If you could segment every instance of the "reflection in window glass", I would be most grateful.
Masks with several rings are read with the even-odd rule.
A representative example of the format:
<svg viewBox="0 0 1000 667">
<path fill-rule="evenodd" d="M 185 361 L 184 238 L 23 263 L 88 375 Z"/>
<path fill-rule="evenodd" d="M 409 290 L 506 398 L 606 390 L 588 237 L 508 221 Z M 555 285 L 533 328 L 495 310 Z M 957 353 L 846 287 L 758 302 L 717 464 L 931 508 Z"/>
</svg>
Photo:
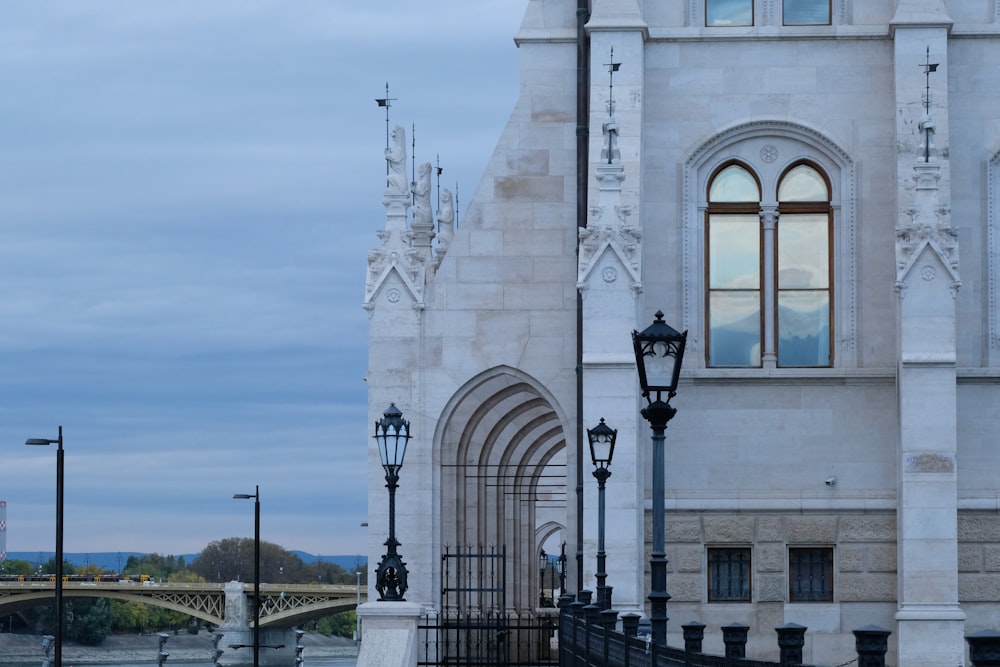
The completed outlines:
<svg viewBox="0 0 1000 667">
<path fill-rule="evenodd" d="M 750 214 L 738 215 L 720 215 L 711 215 L 709 229 L 709 289 L 758 289 L 760 272 L 759 267 L 759 249 L 760 233 L 759 216 Z"/>
<path fill-rule="evenodd" d="M 757 213 L 710 214 L 708 227 L 709 247 L 708 259 L 709 269 L 709 356 L 711 364 L 717 366 L 758 366 L 760 357 L 760 221 Z M 719 173 L 721 178 L 729 169 Z"/>
<path fill-rule="evenodd" d="M 706 0 L 706 26 L 746 26 L 753 25 L 753 0 Z"/>
<path fill-rule="evenodd" d="M 783 24 L 788 25 L 827 25 L 831 23 L 830 12 L 830 0 L 783 0 Z"/>
<path fill-rule="evenodd" d="M 777 347 L 778 365 L 784 367 L 811 367 L 828 366 L 830 358 L 830 339 L 829 296 L 827 290 L 797 290 L 795 291 L 780 291 L 778 295 L 778 342 Z"/>
<path fill-rule="evenodd" d="M 755 179 L 746 169 L 737 165 L 730 165 L 718 173 L 713 180 L 709 192 L 709 200 L 713 202 L 758 202 L 760 198 L 759 188 Z"/>
<path fill-rule="evenodd" d="M 829 202 L 829 192 L 825 181 L 820 173 L 810 165 L 800 164 L 789 171 L 782 180 L 777 194 L 780 201 L 820 202 Z"/>
<path fill-rule="evenodd" d="M 777 228 L 778 236 L 778 290 L 817 288 L 826 289 L 829 285 L 829 266 L 828 235 L 829 219 L 827 214 L 786 214 L 781 217 Z"/>
<path fill-rule="evenodd" d="M 755 367 L 760 365 L 760 290 L 742 290 L 740 291 L 714 291 L 710 293 L 709 314 L 709 358 L 711 366 Z"/>
</svg>

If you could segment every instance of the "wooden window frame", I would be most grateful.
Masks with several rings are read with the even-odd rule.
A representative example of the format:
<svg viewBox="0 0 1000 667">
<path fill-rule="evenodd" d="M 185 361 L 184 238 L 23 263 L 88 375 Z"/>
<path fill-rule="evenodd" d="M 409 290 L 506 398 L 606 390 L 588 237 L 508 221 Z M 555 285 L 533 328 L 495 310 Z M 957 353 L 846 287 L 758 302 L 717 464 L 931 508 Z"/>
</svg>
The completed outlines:
<svg viewBox="0 0 1000 667">
<path fill-rule="evenodd" d="M 717 167 L 707 181 L 705 193 L 707 205 L 705 209 L 703 225 L 704 245 L 704 288 L 705 366 L 711 368 L 832 368 L 834 364 L 835 317 L 834 214 L 830 177 L 826 170 L 814 161 L 803 159 L 789 164 L 777 177 L 773 185 L 773 195 L 776 206 L 773 210 L 773 221 L 769 227 L 764 221 L 765 213 L 763 199 L 753 202 L 713 202 L 710 194 L 716 178 L 728 167 L 737 166 L 747 171 L 755 179 L 761 198 L 764 191 L 760 176 L 753 166 L 740 160 L 730 160 Z M 760 357 L 755 364 L 736 366 L 714 363 L 711 357 L 712 345 L 712 314 L 711 301 L 713 294 L 746 291 L 711 287 L 711 224 L 713 215 L 759 215 L 760 223 L 758 270 Z M 813 214 L 826 216 L 827 284 L 825 290 L 813 290 L 779 289 L 779 272 L 778 229 L 782 215 Z M 778 348 L 780 341 L 779 296 L 783 293 L 791 293 L 797 291 L 826 291 L 828 300 L 827 363 L 812 365 L 781 365 Z M 778 201 L 777 196 L 784 179 L 799 166 L 806 166 L 816 171 L 824 181 L 827 197 L 826 201 Z"/>
</svg>

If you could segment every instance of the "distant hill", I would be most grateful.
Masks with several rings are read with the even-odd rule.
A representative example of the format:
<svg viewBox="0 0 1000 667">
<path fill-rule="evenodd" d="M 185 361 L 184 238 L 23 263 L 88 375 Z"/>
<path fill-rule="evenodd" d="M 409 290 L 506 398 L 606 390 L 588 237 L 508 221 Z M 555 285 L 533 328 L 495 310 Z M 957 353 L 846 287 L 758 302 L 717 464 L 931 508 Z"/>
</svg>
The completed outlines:
<svg viewBox="0 0 1000 667">
<path fill-rule="evenodd" d="M 85 567 L 89 564 L 93 564 L 102 569 L 118 573 L 125 565 L 130 556 L 143 557 L 149 554 L 142 552 L 101 552 L 99 553 L 64 553 L 64 559 L 78 567 Z M 318 561 L 335 563 L 349 572 L 353 570 L 359 562 L 363 563 L 367 560 L 367 556 L 353 555 L 316 555 L 301 551 L 291 551 L 308 564 Z M 39 565 L 46 562 L 54 557 L 54 552 L 7 552 L 7 558 L 11 560 L 25 560 Z M 193 554 L 160 554 L 166 556 L 183 557 L 186 563 L 190 563 L 199 556 L 198 552 Z"/>
</svg>

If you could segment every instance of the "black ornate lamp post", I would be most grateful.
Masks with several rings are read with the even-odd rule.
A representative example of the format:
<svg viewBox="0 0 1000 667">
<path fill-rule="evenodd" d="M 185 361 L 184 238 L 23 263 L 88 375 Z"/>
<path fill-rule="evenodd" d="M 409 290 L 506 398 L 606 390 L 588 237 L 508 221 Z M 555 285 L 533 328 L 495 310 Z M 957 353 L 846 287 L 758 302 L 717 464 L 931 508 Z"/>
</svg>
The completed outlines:
<svg viewBox="0 0 1000 667">
<path fill-rule="evenodd" d="M 56 474 L 56 525 L 55 548 L 55 580 L 54 585 L 55 607 L 54 663 L 53 667 L 62 667 L 62 641 L 64 621 L 63 586 L 63 531 L 64 493 L 64 458 L 62 425 L 59 425 L 57 439 L 31 438 L 26 440 L 25 445 L 57 445 Z"/>
<path fill-rule="evenodd" d="M 617 429 L 612 429 L 606 425 L 603 417 L 597 426 L 587 431 L 593 463 L 595 467 L 593 474 L 598 482 L 599 495 L 598 512 L 598 541 L 596 581 L 597 604 L 601 610 L 607 610 L 611 608 L 611 589 L 606 586 L 605 515 L 605 484 L 611 473 L 609 468 L 612 460 L 617 433 Z"/>
<path fill-rule="evenodd" d="M 385 471 L 386 486 L 389 492 L 389 534 L 385 544 L 387 550 L 376 571 L 376 589 L 379 593 L 381 601 L 403 601 L 407 585 L 407 571 L 404 562 L 396 551 L 400 545 L 395 536 L 395 492 L 398 485 L 399 471 L 402 466 L 408 441 L 410 437 L 408 421 L 403 419 L 401 411 L 393 403 L 383 414 L 383 418 L 375 423 L 375 439 L 378 446 L 382 465 Z"/>
<path fill-rule="evenodd" d="M 652 641 L 658 645 L 665 645 L 667 623 L 666 606 L 670 597 L 666 589 L 666 572 L 667 562 L 664 543 L 664 516 L 665 466 L 664 443 L 667 424 L 676 414 L 676 409 L 669 405 L 669 401 L 676 393 L 686 342 L 687 332 L 679 333 L 663 321 L 663 312 L 657 311 L 653 324 L 641 332 L 633 331 L 632 335 L 641 391 L 648 404 L 640 413 L 650 424 L 652 431 L 652 546 L 650 562 L 651 568 L 651 591 L 648 597 L 651 603 L 651 627 Z"/>
<path fill-rule="evenodd" d="M 254 601 L 253 624 L 253 667 L 259 667 L 260 639 L 259 629 L 261 604 L 260 593 L 260 502 L 259 485 L 256 485 L 254 494 L 234 494 L 233 499 L 254 499 L 254 514 L 255 518 L 254 527 Z"/>
<path fill-rule="evenodd" d="M 548 556 L 544 549 L 541 549 L 539 556 L 539 607 L 546 607 L 545 588 L 545 576 L 549 561 Z"/>
<path fill-rule="evenodd" d="M 557 559 L 559 571 L 559 581 L 560 595 L 565 594 L 566 592 L 566 584 L 565 580 L 566 576 L 566 563 L 567 559 L 565 551 L 565 541 L 561 545 L 560 555 Z"/>
</svg>

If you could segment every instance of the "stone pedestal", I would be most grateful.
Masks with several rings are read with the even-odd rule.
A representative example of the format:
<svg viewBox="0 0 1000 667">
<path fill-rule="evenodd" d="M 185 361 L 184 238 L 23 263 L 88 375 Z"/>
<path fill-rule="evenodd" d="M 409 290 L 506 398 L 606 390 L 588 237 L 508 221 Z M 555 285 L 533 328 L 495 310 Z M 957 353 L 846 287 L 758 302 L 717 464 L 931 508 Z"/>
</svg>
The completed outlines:
<svg viewBox="0 0 1000 667">
<path fill-rule="evenodd" d="M 419 647 L 417 631 L 417 627 L 423 608 L 417 603 L 372 601 L 361 605 L 358 609 L 362 625 L 362 639 L 357 663 L 358 667 L 416 667 Z"/>
</svg>

